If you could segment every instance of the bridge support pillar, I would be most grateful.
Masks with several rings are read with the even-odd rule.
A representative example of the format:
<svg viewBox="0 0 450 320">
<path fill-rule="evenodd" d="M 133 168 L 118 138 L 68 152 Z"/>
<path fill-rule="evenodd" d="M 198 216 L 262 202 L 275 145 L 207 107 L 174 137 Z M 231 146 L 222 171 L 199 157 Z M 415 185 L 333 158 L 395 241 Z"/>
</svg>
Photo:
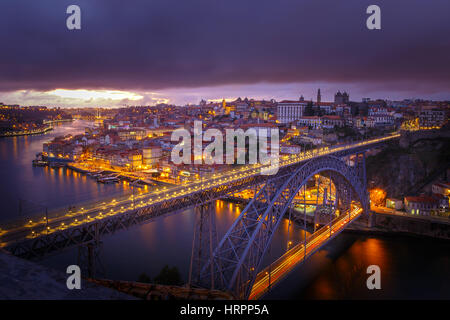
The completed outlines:
<svg viewBox="0 0 450 320">
<path fill-rule="evenodd" d="M 370 211 L 368 216 L 368 220 L 367 225 L 370 229 L 371 228 L 375 225 L 375 220 L 376 218 L 375 213 L 374 213 Z"/>
<path fill-rule="evenodd" d="M 78 264 L 84 274 L 91 278 L 95 278 L 99 274 L 104 274 L 104 269 L 100 257 L 102 242 L 100 241 L 99 228 L 98 224 L 96 224 L 93 234 L 93 240 L 89 242 L 78 245 Z"/>
<path fill-rule="evenodd" d="M 351 210 L 352 192 L 352 188 L 350 184 L 341 176 L 337 174 L 333 174 L 333 181 L 335 185 L 336 191 L 336 196 L 335 198 L 336 204 L 335 208 L 339 209 L 340 212 L 344 212 L 349 211 Z"/>
<path fill-rule="evenodd" d="M 356 166 L 358 175 L 362 183 L 362 186 L 364 190 L 364 194 L 367 200 L 367 205 L 369 202 L 369 195 L 367 189 L 366 165 L 365 162 L 365 152 L 363 152 L 356 155 Z M 364 212 L 364 215 L 365 213 L 368 218 L 369 214 L 370 208 L 368 204 L 367 206 L 363 208 Z"/>
<path fill-rule="evenodd" d="M 94 278 L 100 274 L 104 274 L 104 269 L 100 259 L 101 247 L 101 242 L 97 241 L 92 242 L 88 243 L 78 246 L 78 264 L 81 270 L 82 270 L 82 274 L 86 275 L 90 278 Z"/>
<path fill-rule="evenodd" d="M 195 209 L 196 218 L 195 221 L 193 241 L 192 246 L 192 250 L 188 282 L 189 286 L 195 285 L 209 287 L 213 290 L 215 286 L 214 279 L 214 265 L 210 259 L 213 255 L 213 251 L 217 245 L 217 236 L 215 218 L 214 202 L 209 202 L 209 203 L 198 206 Z M 200 275 L 203 266 L 209 263 L 211 278 L 209 279 L 202 279 Z"/>
</svg>

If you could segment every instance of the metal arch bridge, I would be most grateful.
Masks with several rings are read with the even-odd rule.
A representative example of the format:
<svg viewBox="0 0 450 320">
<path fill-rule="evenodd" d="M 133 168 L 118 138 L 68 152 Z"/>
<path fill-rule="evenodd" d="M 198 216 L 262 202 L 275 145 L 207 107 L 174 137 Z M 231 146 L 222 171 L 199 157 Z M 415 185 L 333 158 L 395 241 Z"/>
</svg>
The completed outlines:
<svg viewBox="0 0 450 320">
<path fill-rule="evenodd" d="M 244 209 L 217 246 L 210 244 L 213 239 L 203 236 L 202 244 L 206 253 L 208 245 L 216 248 L 208 258 L 203 257 L 203 265 L 196 279 L 190 281 L 197 285 L 232 292 L 235 296 L 244 299 L 250 298 L 254 299 L 259 297 L 297 265 L 341 231 L 364 211 L 368 211 L 368 198 L 366 189 L 363 157 L 359 157 L 361 164 L 354 167 L 349 166 L 342 160 L 333 156 L 323 156 L 307 162 L 299 167 L 292 167 L 269 179 Z M 330 190 L 332 180 L 335 185 L 336 194 L 335 202 L 342 212 L 349 213 L 340 216 L 333 223 L 314 234 L 304 245 L 300 244 L 290 250 L 277 261 L 277 267 L 273 267 L 275 274 L 267 268 L 259 272 L 263 258 L 267 251 L 275 231 L 284 217 L 294 198 L 305 185 L 309 179 L 318 173 L 330 176 Z M 353 197 L 359 202 L 359 207 L 352 205 Z M 271 281 L 270 276 L 277 278 Z"/>
<path fill-rule="evenodd" d="M 136 224 L 142 224 L 162 215 L 179 212 L 191 207 L 200 207 L 213 201 L 224 197 L 234 192 L 257 185 L 267 184 L 269 178 L 287 176 L 307 162 L 327 156 L 343 157 L 364 152 L 366 150 L 400 137 L 399 133 L 387 136 L 328 148 L 318 149 L 287 157 L 281 157 L 278 172 L 274 177 L 261 175 L 261 170 L 267 167 L 261 164 L 249 165 L 226 171 L 203 180 L 193 182 L 187 185 L 169 187 L 159 191 L 134 197 L 117 199 L 107 203 L 95 204 L 77 212 L 64 212 L 51 219 L 26 222 L 0 229 L 0 246 L 6 249 L 15 255 L 26 258 L 37 258 L 72 247 L 97 242 L 102 235 L 113 233 L 118 230 L 124 229 Z"/>
</svg>

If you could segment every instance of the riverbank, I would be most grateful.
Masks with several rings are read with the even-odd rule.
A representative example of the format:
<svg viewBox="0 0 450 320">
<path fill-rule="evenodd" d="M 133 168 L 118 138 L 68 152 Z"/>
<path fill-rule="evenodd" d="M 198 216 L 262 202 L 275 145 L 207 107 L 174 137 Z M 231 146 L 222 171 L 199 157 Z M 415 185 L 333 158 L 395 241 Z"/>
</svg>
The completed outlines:
<svg viewBox="0 0 450 320">
<path fill-rule="evenodd" d="M 154 186 L 171 187 L 176 186 L 176 184 L 156 179 L 154 179 L 148 175 L 143 177 L 144 173 L 136 172 L 126 172 L 118 170 L 112 168 L 104 169 L 91 169 L 93 168 L 78 165 L 74 162 L 66 164 L 66 167 L 74 171 L 85 175 L 89 177 L 95 177 L 99 175 L 103 172 L 109 175 L 114 175 L 121 181 L 123 181 L 140 184 L 142 186 Z"/>
<path fill-rule="evenodd" d="M 131 173 L 107 169 L 101 169 L 83 168 L 75 162 L 67 158 L 52 158 L 47 156 L 43 156 L 42 153 L 36 154 L 36 159 L 32 160 L 33 166 L 40 167 L 47 167 L 56 169 L 61 168 L 65 168 L 97 180 L 98 183 L 108 184 L 119 183 L 119 182 L 130 183 L 132 186 L 139 187 L 156 186 L 156 183 L 132 174 Z"/>
<path fill-rule="evenodd" d="M 24 131 L 10 132 L 2 133 L 0 134 L 0 138 L 3 137 L 9 137 L 22 136 L 31 135 L 42 134 L 47 132 L 53 130 L 53 127 L 51 126 L 46 126 L 46 127 L 34 130 Z"/>
<path fill-rule="evenodd" d="M 60 119 L 58 120 L 44 120 L 43 123 L 46 124 L 54 124 L 68 122 L 72 122 L 75 120 L 73 119 Z"/>
<path fill-rule="evenodd" d="M 125 173 L 112 170 L 92 170 L 81 168 L 77 166 L 72 163 L 67 163 L 65 166 L 66 168 L 85 175 L 91 178 L 96 179 L 98 183 L 117 183 L 121 182 L 128 183 L 132 186 L 146 188 L 150 186 L 152 187 L 157 186 L 157 183 L 144 179 Z"/>
</svg>

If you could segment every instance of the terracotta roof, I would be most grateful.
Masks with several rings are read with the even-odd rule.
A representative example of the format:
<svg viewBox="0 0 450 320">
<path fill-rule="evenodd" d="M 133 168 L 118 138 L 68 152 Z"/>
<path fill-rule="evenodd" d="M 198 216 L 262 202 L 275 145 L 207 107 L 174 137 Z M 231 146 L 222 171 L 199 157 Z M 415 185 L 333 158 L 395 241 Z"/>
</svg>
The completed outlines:
<svg viewBox="0 0 450 320">
<path fill-rule="evenodd" d="M 297 100 L 283 100 L 277 103 L 291 103 L 306 104 L 309 102 L 311 102 L 306 100 L 301 101 Z"/>
<path fill-rule="evenodd" d="M 442 188 L 449 188 L 450 186 L 450 185 L 448 182 L 447 184 L 443 183 L 435 183 L 434 185 L 438 186 Z"/>
<path fill-rule="evenodd" d="M 341 120 L 343 119 L 339 116 L 335 115 L 324 115 L 326 116 L 321 117 L 325 119 L 336 120 Z"/>
<path fill-rule="evenodd" d="M 276 124 L 272 123 L 251 123 L 247 124 L 242 124 L 241 127 L 244 128 L 261 128 L 265 127 L 276 128 L 277 126 Z"/>
<path fill-rule="evenodd" d="M 405 200 L 409 202 L 434 202 L 437 200 L 433 198 L 428 196 L 418 196 L 416 197 L 405 197 Z"/>
<path fill-rule="evenodd" d="M 321 118 L 317 116 L 303 116 L 303 117 L 298 120 L 300 120 L 305 119 L 318 120 Z"/>
</svg>

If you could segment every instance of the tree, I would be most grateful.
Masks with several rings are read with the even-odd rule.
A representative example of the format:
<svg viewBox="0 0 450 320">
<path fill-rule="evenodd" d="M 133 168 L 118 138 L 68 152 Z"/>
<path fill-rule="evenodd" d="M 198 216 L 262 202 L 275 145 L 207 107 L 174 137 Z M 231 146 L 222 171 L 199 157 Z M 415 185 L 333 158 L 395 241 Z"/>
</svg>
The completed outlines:
<svg viewBox="0 0 450 320">
<path fill-rule="evenodd" d="M 177 268 L 177 267 L 170 268 L 168 265 L 165 265 L 160 272 L 154 279 L 154 282 L 158 284 L 171 285 L 182 285 L 183 283 L 181 276 Z"/>
<path fill-rule="evenodd" d="M 145 273 L 141 273 L 143 274 L 140 274 L 137 281 L 143 283 L 149 283 L 151 282 L 151 278 Z"/>
<path fill-rule="evenodd" d="M 377 206 L 384 206 L 385 204 L 386 195 L 387 195 L 385 190 L 377 188 L 370 190 L 370 197 L 371 203 Z"/>
<path fill-rule="evenodd" d="M 305 108 L 305 116 L 313 116 L 314 113 L 313 109 L 313 105 L 312 101 L 310 101 Z"/>
<path fill-rule="evenodd" d="M 323 110 L 320 108 L 320 105 L 317 109 L 317 116 L 322 117 L 324 114 Z"/>
</svg>

